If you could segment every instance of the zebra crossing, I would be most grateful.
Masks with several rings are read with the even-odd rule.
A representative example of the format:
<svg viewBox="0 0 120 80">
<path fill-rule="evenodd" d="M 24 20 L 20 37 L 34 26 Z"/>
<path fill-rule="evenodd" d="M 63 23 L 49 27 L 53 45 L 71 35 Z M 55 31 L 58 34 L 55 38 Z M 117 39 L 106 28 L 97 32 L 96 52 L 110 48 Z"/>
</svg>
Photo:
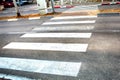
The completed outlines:
<svg viewBox="0 0 120 80">
<path fill-rule="evenodd" d="M 63 17 L 55 17 L 45 22 L 39 27 L 34 28 L 31 32 L 32 33 L 26 33 L 19 37 L 21 39 L 26 39 L 32 38 L 33 40 L 33 42 L 18 42 L 11 42 L 3 47 L 2 49 L 7 50 L 29 50 L 46 51 L 56 51 L 71 52 L 87 52 L 87 49 L 89 44 L 87 43 L 78 43 L 73 41 L 73 43 L 67 42 L 62 43 L 58 41 L 59 42 L 34 42 L 34 39 L 38 39 L 42 38 L 47 39 L 71 39 L 90 39 L 92 35 L 92 33 L 85 32 L 68 32 L 65 30 L 79 30 L 83 28 L 84 29 L 94 29 L 94 24 L 96 20 L 94 20 L 98 17 L 94 16 L 65 16 Z M 68 76 L 77 77 L 78 74 L 81 68 L 82 62 L 76 62 L 58 61 L 42 60 L 28 59 L 16 58 L 0 57 L 0 65 L 1 63 L 0 68 L 7 69 L 17 70 L 31 72 L 45 74 L 60 75 L 64 76 Z M 54 32 L 49 32 L 49 31 L 53 31 Z M 89 19 L 89 20 L 86 19 L 90 18 Z M 86 20 L 81 20 L 84 19 Z M 66 25 L 69 24 L 68 26 Z M 88 24 L 90 25 L 85 25 Z M 58 31 L 60 32 L 55 32 Z M 79 18 L 79 22 L 78 20 Z M 27 80 L 26 78 L 25 80 Z M 22 66 L 23 65 L 25 66 Z"/>
</svg>

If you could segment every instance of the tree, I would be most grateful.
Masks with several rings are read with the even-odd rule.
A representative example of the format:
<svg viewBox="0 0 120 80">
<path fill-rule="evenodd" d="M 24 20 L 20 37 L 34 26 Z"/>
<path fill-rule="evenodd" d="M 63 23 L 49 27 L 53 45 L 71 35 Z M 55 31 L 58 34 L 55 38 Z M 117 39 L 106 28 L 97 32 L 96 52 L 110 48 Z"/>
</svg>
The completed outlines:
<svg viewBox="0 0 120 80">
<path fill-rule="evenodd" d="M 50 4 L 49 3 L 50 0 L 46 0 L 47 6 L 48 8 Z"/>
<path fill-rule="evenodd" d="M 13 1 L 15 8 L 17 16 L 17 17 L 21 16 L 20 12 L 17 5 L 16 0 L 13 0 Z"/>
</svg>

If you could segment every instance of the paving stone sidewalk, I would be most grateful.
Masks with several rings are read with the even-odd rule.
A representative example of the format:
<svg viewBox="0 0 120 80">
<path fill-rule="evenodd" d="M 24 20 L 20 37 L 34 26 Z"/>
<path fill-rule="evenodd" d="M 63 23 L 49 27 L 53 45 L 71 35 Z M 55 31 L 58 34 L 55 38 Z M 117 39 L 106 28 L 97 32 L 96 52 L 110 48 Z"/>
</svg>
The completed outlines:
<svg viewBox="0 0 120 80">
<path fill-rule="evenodd" d="M 68 8 L 62 7 L 64 8 L 55 8 L 55 10 L 58 14 L 59 12 L 59 15 L 66 15 L 71 13 L 74 14 L 78 14 L 79 12 L 79 15 L 96 15 L 100 13 L 119 13 L 120 11 L 120 6 L 119 4 L 113 5 L 106 5 L 94 4 L 92 5 L 81 5 L 73 6 Z M 37 7 L 37 4 L 27 4 L 29 5 L 24 5 L 19 7 L 20 12 L 22 16 L 22 17 L 19 18 L 24 18 L 40 16 L 39 11 Z M 12 18 L 16 18 L 16 14 L 14 6 L 13 8 L 8 8 L 0 12 L 0 20 Z M 51 15 L 49 16 L 53 15 L 53 16 L 56 14 L 49 14 L 50 13 L 52 13 L 52 9 L 50 8 L 48 8 L 48 15 L 48 16 Z M 47 16 L 46 14 L 45 16 Z"/>
</svg>

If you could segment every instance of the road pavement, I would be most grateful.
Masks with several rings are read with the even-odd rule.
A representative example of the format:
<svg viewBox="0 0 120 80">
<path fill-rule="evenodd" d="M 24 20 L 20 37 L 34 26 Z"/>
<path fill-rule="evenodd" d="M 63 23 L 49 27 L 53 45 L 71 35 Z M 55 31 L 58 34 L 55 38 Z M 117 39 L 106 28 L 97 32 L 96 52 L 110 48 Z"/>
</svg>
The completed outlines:
<svg viewBox="0 0 120 80">
<path fill-rule="evenodd" d="M 26 20 L 8 21 L 4 21 L 0 23 L 0 28 L 2 29 L 0 35 L 0 70 L 0 76 L 6 78 L 8 78 L 14 80 L 68 80 L 119 80 L 120 78 L 120 66 L 120 62 L 119 58 L 120 54 L 120 49 L 119 45 L 120 43 L 120 39 L 119 20 L 120 20 L 119 16 L 104 17 L 94 16 L 84 16 L 76 15 L 72 16 L 68 15 L 69 16 L 65 16 L 47 17 L 49 18 L 44 17 L 31 20 Z M 14 27 L 11 29 L 9 28 Z"/>
</svg>

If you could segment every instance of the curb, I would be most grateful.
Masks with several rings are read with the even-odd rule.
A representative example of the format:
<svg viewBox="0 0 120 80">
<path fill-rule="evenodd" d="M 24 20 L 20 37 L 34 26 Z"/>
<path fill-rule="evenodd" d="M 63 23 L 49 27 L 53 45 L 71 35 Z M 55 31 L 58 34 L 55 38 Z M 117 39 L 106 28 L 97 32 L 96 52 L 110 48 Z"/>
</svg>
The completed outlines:
<svg viewBox="0 0 120 80">
<path fill-rule="evenodd" d="M 102 2 L 101 5 L 115 5 L 120 4 L 120 1 L 116 1 L 118 2 Z"/>
<path fill-rule="evenodd" d="M 78 15 L 85 16 L 92 15 L 90 16 L 97 15 L 96 13 L 97 11 L 96 10 L 92 10 L 88 11 L 89 10 L 82 10 L 84 11 L 80 11 L 66 12 L 59 12 L 53 13 L 49 13 L 45 15 L 40 15 L 39 13 L 35 14 L 23 15 L 19 17 L 13 16 L 4 17 L 0 17 L 0 21 L 18 21 L 20 19 L 26 19 L 30 20 L 35 19 L 40 19 L 40 17 L 50 17 L 63 16 L 74 16 Z"/>
<path fill-rule="evenodd" d="M 105 17 L 116 16 L 120 16 L 120 13 L 100 13 L 96 16 L 101 17 Z"/>
<path fill-rule="evenodd" d="M 70 5 L 66 5 L 68 6 L 54 6 L 54 8 L 71 8 L 75 6 Z"/>
<path fill-rule="evenodd" d="M 40 19 L 38 18 L 43 17 L 52 16 L 50 17 L 55 16 L 61 14 L 60 12 L 56 13 L 58 12 L 54 13 L 50 13 L 43 15 L 38 14 L 40 13 L 33 14 L 23 15 L 19 17 L 15 16 L 2 17 L 0 17 L 0 21 L 15 21 L 19 19 L 32 19 L 30 20 L 35 19 Z"/>
</svg>

